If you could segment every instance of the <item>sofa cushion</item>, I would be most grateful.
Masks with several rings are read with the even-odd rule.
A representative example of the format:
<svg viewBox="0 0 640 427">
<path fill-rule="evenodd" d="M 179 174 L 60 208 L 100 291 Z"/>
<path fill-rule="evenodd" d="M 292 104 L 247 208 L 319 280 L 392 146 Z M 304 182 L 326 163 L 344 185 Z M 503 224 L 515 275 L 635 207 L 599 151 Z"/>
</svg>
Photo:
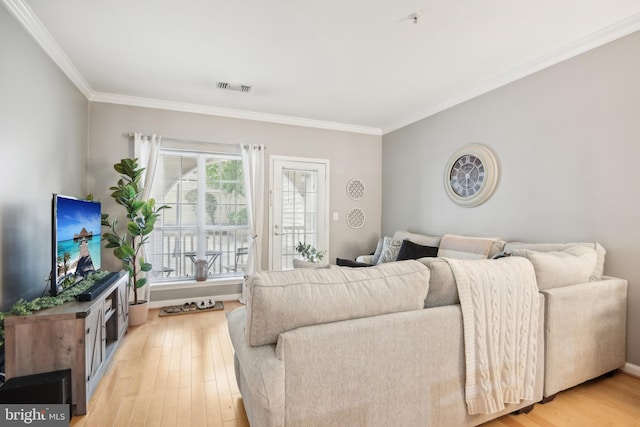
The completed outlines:
<svg viewBox="0 0 640 427">
<path fill-rule="evenodd" d="M 440 244 L 441 236 L 432 236 L 414 233 L 407 231 L 398 230 L 394 235 L 393 239 L 402 241 L 407 240 L 420 245 L 427 246 L 438 247 Z"/>
<path fill-rule="evenodd" d="M 425 302 L 425 308 L 430 308 L 449 305 L 459 304 L 460 302 L 457 288 L 457 284 L 449 263 L 442 258 L 423 258 L 418 261 L 430 268 L 430 277 L 429 290 Z"/>
<path fill-rule="evenodd" d="M 372 258 L 371 263 L 375 265 L 378 261 L 382 253 L 382 251 L 384 243 L 384 237 L 378 240 L 378 242 Z"/>
<path fill-rule="evenodd" d="M 597 261 L 596 251 L 588 247 L 577 245 L 568 248 L 562 251 L 557 251 L 541 252 L 523 249 L 517 249 L 512 251 L 513 256 L 523 256 L 528 258 L 533 265 L 539 290 L 544 290 L 564 286 L 582 283 L 589 282 Z"/>
<path fill-rule="evenodd" d="M 396 261 L 399 252 L 402 244 L 402 240 L 397 240 L 387 236 L 383 237 L 383 245 L 381 254 L 379 258 L 375 264 L 379 264 Z"/>
<path fill-rule="evenodd" d="M 438 257 L 444 257 L 462 259 L 484 259 L 489 258 L 503 250 L 505 242 L 497 238 L 493 237 L 488 238 L 463 236 L 450 234 L 447 234 L 442 237 L 438 252 Z"/>
<path fill-rule="evenodd" d="M 254 274 L 248 279 L 247 318 L 246 332 L 250 345 L 255 346 L 276 343 L 280 333 L 305 326 L 403 311 L 422 309 L 429 287 L 430 270 L 417 261 L 409 260 L 379 265 L 371 268 L 302 269 L 285 271 L 267 271 Z"/>
<path fill-rule="evenodd" d="M 398 261 L 403 260 L 424 258 L 425 257 L 437 257 L 438 247 L 420 245 L 409 240 L 404 240 L 402 244 L 399 252 L 397 258 Z"/>
<path fill-rule="evenodd" d="M 505 244 L 504 250 L 508 252 L 512 252 L 519 249 L 527 249 L 540 252 L 558 251 L 562 251 L 575 246 L 583 246 L 594 249 L 597 255 L 597 261 L 593 271 L 591 274 L 590 280 L 601 280 L 603 275 L 606 252 L 605 248 L 596 242 L 568 243 L 535 243 L 513 242 L 509 242 Z"/>
</svg>

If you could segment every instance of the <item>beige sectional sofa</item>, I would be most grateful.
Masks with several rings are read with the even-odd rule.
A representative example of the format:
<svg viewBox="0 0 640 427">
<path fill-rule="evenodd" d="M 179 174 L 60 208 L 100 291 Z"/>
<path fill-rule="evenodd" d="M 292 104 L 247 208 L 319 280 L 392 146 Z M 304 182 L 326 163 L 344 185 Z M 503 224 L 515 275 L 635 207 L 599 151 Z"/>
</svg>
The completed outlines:
<svg viewBox="0 0 640 427">
<path fill-rule="evenodd" d="M 602 276 L 605 251 L 598 243 L 559 244 L 507 243 L 496 238 L 482 239 L 448 235 L 439 237 L 399 232 L 388 242 L 408 239 L 420 245 L 437 246 L 446 257 L 423 258 L 416 261 L 386 262 L 371 268 L 304 269 L 285 272 L 263 272 L 249 278 L 247 305 L 228 314 L 229 331 L 235 351 L 235 372 L 251 426 L 454 426 L 477 425 L 507 413 L 528 407 L 565 389 L 618 368 L 625 364 L 626 280 Z M 504 252 L 529 259 L 518 263 L 530 265 L 539 291 L 534 296 L 537 307 L 531 361 L 535 366 L 531 398 L 508 404 L 496 412 L 470 415 L 466 401 L 467 385 L 464 320 L 456 280 L 449 258 L 484 259 L 483 267 L 499 262 L 485 259 Z"/>
</svg>

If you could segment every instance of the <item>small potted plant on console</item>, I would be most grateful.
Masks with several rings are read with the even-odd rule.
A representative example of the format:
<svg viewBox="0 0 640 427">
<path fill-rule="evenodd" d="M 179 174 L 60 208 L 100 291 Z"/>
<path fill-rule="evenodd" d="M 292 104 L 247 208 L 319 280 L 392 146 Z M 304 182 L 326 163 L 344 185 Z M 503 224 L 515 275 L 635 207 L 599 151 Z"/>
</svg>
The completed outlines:
<svg viewBox="0 0 640 427">
<path fill-rule="evenodd" d="M 311 245 L 304 242 L 299 242 L 295 249 L 302 257 L 304 259 L 302 260 L 295 258 L 293 260 L 293 264 L 294 268 L 317 268 L 323 266 L 328 266 L 325 264 L 321 264 L 324 257 L 325 251 L 319 251 Z"/>
<path fill-rule="evenodd" d="M 133 326 L 146 322 L 148 311 L 148 301 L 139 298 L 138 291 L 147 283 L 146 272 L 150 272 L 153 266 L 144 259 L 141 250 L 148 241 L 160 212 L 169 206 L 156 206 L 153 198 L 141 201 L 143 189 L 139 183 L 145 168 L 138 167 L 138 160 L 126 158 L 115 164 L 114 168 L 120 175 L 117 185 L 110 187 L 111 195 L 115 202 L 125 208 L 127 221 L 126 230 L 119 232 L 117 228 L 118 220 L 109 218 L 109 214 L 102 213 L 102 226 L 108 227 L 110 231 L 103 234 L 103 238 L 107 243 L 105 248 L 112 248 L 115 256 L 122 261 L 123 268 L 129 273 L 129 288 L 133 289 L 134 299 L 130 302 L 129 313 L 129 324 Z"/>
</svg>

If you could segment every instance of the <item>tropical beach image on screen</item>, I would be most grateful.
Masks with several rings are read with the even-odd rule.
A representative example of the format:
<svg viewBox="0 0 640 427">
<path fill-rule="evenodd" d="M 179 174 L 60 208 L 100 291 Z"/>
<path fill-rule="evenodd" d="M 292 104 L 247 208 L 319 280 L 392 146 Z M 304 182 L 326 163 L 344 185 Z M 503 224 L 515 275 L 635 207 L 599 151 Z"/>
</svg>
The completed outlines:
<svg viewBox="0 0 640 427">
<path fill-rule="evenodd" d="M 78 280 L 85 277 L 89 272 L 99 269 L 101 260 L 101 240 L 100 236 L 101 218 L 100 203 L 58 196 L 56 201 L 57 284 L 63 288 L 71 286 Z"/>
</svg>

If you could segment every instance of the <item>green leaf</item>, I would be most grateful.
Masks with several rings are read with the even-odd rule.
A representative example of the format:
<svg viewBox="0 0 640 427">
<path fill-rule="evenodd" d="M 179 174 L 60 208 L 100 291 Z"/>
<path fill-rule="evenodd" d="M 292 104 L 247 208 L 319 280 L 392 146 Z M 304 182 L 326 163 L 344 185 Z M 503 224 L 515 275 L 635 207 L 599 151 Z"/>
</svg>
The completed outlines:
<svg viewBox="0 0 640 427">
<path fill-rule="evenodd" d="M 133 199 L 135 199 L 137 195 L 136 188 L 132 185 L 130 184 L 126 186 L 126 194 L 125 194 L 128 200 Z"/>
<path fill-rule="evenodd" d="M 145 206 L 145 202 L 144 201 L 136 200 L 131 203 L 130 211 L 128 212 L 133 213 L 137 213 L 142 208 Z"/>
<path fill-rule="evenodd" d="M 126 254 L 121 247 L 116 247 L 114 250 L 114 254 L 118 259 L 123 260 L 127 260 L 129 257 L 130 256 Z"/>
<path fill-rule="evenodd" d="M 127 225 L 127 230 L 132 236 L 136 236 L 142 233 L 141 232 L 139 225 L 135 223 L 137 222 L 130 221 Z"/>
<path fill-rule="evenodd" d="M 153 224 L 148 224 L 145 228 L 141 230 L 141 236 L 146 236 L 150 234 L 153 230 Z"/>
<path fill-rule="evenodd" d="M 123 243 L 120 248 L 124 254 L 125 254 L 129 257 L 133 257 L 135 255 L 135 251 L 132 246 L 126 243 Z"/>
<path fill-rule="evenodd" d="M 139 278 L 136 282 L 135 286 L 136 288 L 140 288 L 144 286 L 147 282 L 147 279 L 145 278 Z"/>
<path fill-rule="evenodd" d="M 152 212 L 152 207 L 149 202 L 151 201 L 147 201 L 144 205 L 141 210 L 141 214 L 145 217 L 149 216 Z"/>
<path fill-rule="evenodd" d="M 145 263 L 141 261 L 140 264 L 141 271 L 148 272 L 152 270 L 152 264 L 148 263 Z"/>
</svg>

